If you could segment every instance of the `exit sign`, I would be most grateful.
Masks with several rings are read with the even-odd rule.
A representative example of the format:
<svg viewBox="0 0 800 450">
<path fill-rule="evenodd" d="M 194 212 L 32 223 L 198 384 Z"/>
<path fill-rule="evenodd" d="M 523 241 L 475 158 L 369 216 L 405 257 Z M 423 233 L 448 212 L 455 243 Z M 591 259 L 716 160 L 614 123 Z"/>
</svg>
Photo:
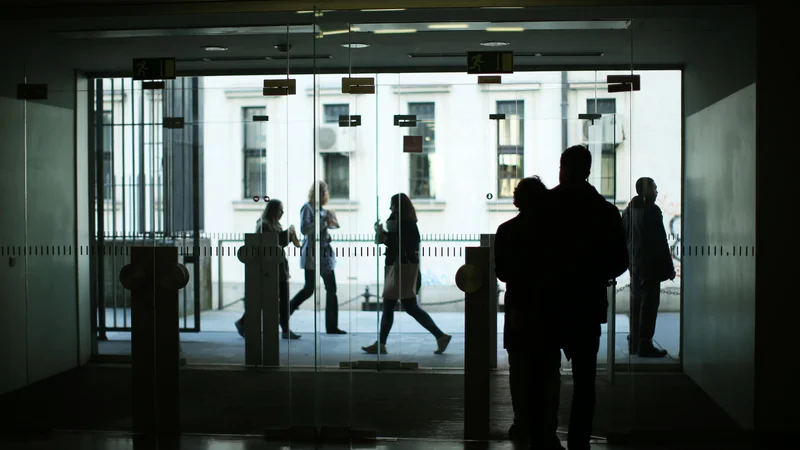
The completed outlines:
<svg viewBox="0 0 800 450">
<path fill-rule="evenodd" d="M 468 74 L 485 74 L 508 73 L 513 73 L 514 66 L 513 59 L 513 52 L 509 51 L 503 52 L 468 52 L 467 59 Z"/>
<path fill-rule="evenodd" d="M 143 59 L 133 59 L 133 80 L 162 80 L 175 79 L 175 58 L 147 58 Z"/>
</svg>

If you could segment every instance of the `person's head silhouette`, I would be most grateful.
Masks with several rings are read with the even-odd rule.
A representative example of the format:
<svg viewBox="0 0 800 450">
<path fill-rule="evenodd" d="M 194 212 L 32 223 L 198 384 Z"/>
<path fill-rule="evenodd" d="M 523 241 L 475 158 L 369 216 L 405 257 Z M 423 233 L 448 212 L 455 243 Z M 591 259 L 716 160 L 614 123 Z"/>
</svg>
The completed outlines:
<svg viewBox="0 0 800 450">
<path fill-rule="evenodd" d="M 656 184 L 652 178 L 647 177 L 643 177 L 638 179 L 635 186 L 637 194 L 638 195 L 649 201 L 655 201 L 658 193 Z"/>
<path fill-rule="evenodd" d="M 522 212 L 528 211 L 534 208 L 537 203 L 547 191 L 547 188 L 538 176 L 530 176 L 520 181 L 514 190 L 513 197 L 513 204 Z"/>
<path fill-rule="evenodd" d="M 568 148 L 561 154 L 560 165 L 559 180 L 561 184 L 569 184 L 576 183 L 587 180 L 591 172 L 592 158 L 591 154 L 587 147 L 582 145 L 577 145 Z"/>
</svg>

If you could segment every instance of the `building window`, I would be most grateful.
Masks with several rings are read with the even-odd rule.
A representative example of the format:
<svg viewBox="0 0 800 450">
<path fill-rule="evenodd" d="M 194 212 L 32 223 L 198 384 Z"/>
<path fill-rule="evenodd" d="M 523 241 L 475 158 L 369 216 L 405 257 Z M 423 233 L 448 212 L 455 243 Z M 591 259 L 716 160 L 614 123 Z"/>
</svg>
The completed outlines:
<svg viewBox="0 0 800 450">
<path fill-rule="evenodd" d="M 349 191 L 350 163 L 349 153 L 343 152 L 336 152 L 333 147 L 330 151 L 322 152 L 321 155 L 323 166 L 323 173 L 324 179 L 328 185 L 330 199 L 350 199 Z M 340 116 L 349 116 L 349 104 L 332 104 L 323 106 L 323 122 L 326 124 L 334 124 L 333 130 L 339 130 L 338 125 Z M 335 144 L 341 149 L 349 144 L 346 142 L 339 142 Z M 338 132 L 333 136 L 341 137 Z"/>
<path fill-rule="evenodd" d="M 616 185 L 616 143 L 613 135 L 615 127 L 616 115 L 616 99 L 610 98 L 597 99 L 591 98 L 587 100 L 587 113 L 596 113 L 604 115 L 600 123 L 603 131 L 602 142 L 600 143 L 601 157 L 599 184 L 597 187 L 601 195 L 612 201 L 615 201 Z"/>
<path fill-rule="evenodd" d="M 114 132 L 113 115 L 113 111 L 103 111 L 102 117 L 103 121 L 102 145 L 103 169 L 103 192 L 104 200 L 108 200 L 112 199 L 114 184 L 113 150 L 114 144 L 113 138 Z"/>
<path fill-rule="evenodd" d="M 349 116 L 349 104 L 332 104 L 328 105 L 323 105 L 323 122 L 327 124 L 339 123 L 339 117 L 343 115 Z"/>
<path fill-rule="evenodd" d="M 588 98 L 587 101 L 587 113 L 612 114 L 616 114 L 616 99 L 612 98 Z"/>
<path fill-rule="evenodd" d="M 497 101 L 497 114 L 505 114 L 505 119 L 497 121 L 497 151 L 498 159 L 497 166 L 498 198 L 512 198 L 515 187 L 523 177 L 524 163 L 524 101 Z"/>
<path fill-rule="evenodd" d="M 265 122 L 253 120 L 254 116 L 266 115 L 266 107 L 243 107 L 243 138 L 244 176 L 243 185 L 244 187 L 243 198 L 249 198 L 266 195 L 266 137 Z"/>
<path fill-rule="evenodd" d="M 435 198 L 433 174 L 433 154 L 435 150 L 435 103 L 409 103 L 408 114 L 416 116 L 417 126 L 409 131 L 409 135 L 423 137 L 422 154 L 410 154 L 410 163 L 409 167 L 410 177 L 410 198 L 431 199 Z"/>
</svg>

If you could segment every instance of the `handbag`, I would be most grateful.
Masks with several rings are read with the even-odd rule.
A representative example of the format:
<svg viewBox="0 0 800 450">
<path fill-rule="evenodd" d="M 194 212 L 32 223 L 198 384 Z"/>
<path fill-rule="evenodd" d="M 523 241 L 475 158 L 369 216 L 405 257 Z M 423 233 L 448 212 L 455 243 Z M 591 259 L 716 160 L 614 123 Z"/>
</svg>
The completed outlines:
<svg viewBox="0 0 800 450">
<path fill-rule="evenodd" d="M 383 296 L 384 300 L 389 299 L 403 299 L 416 297 L 417 291 L 419 272 L 419 265 L 416 263 L 396 263 L 385 267 L 385 274 Z"/>
</svg>

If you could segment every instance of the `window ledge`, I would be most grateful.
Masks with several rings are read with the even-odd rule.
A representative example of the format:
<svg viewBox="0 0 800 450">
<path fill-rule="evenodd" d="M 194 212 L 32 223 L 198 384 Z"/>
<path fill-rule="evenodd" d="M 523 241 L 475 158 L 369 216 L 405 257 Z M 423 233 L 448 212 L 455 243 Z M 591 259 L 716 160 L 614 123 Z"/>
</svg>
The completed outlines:
<svg viewBox="0 0 800 450">
<path fill-rule="evenodd" d="M 232 202 L 234 211 L 261 211 L 265 208 L 265 204 L 262 199 L 255 203 L 253 200 L 236 200 Z"/>
<path fill-rule="evenodd" d="M 412 199 L 412 203 L 417 211 L 444 211 L 447 202 L 431 199 Z"/>
<path fill-rule="evenodd" d="M 336 211 L 359 211 L 359 206 L 358 202 L 353 201 L 345 199 L 330 199 L 326 207 L 327 208 Z"/>
<path fill-rule="evenodd" d="M 488 200 L 486 203 L 488 211 L 495 212 L 517 212 L 518 210 L 516 206 L 514 206 L 512 199 L 501 199 L 497 200 Z"/>
</svg>

